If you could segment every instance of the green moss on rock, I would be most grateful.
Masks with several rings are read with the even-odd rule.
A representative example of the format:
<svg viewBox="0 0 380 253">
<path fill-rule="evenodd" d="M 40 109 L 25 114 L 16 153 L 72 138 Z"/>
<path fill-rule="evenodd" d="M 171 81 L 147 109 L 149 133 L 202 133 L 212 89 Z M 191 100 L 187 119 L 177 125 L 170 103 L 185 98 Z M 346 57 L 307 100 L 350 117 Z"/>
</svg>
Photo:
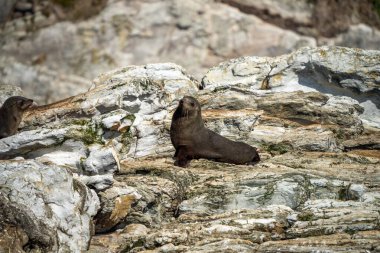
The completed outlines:
<svg viewBox="0 0 380 253">
<path fill-rule="evenodd" d="M 82 141 L 85 145 L 90 145 L 95 143 L 104 144 L 101 134 L 101 128 L 98 124 L 91 122 L 78 122 L 78 124 L 82 127 L 72 130 L 68 134 L 65 140 L 68 139 L 72 139 Z"/>
<path fill-rule="evenodd" d="M 291 146 L 287 144 L 283 143 L 279 143 L 275 144 L 265 144 L 262 146 L 265 150 L 273 155 L 282 154 L 287 153 L 290 149 L 291 151 Z"/>
<path fill-rule="evenodd" d="M 97 127 L 89 126 L 87 126 L 82 133 L 83 133 L 82 138 L 83 142 L 87 145 L 93 144 L 94 143 L 98 143 L 103 144 L 103 142 L 101 138 L 102 137 L 98 135 L 98 131 Z"/>
<path fill-rule="evenodd" d="M 314 214 L 310 211 L 306 211 L 301 213 L 298 215 L 298 220 L 303 221 L 311 221 L 316 219 Z"/>
</svg>

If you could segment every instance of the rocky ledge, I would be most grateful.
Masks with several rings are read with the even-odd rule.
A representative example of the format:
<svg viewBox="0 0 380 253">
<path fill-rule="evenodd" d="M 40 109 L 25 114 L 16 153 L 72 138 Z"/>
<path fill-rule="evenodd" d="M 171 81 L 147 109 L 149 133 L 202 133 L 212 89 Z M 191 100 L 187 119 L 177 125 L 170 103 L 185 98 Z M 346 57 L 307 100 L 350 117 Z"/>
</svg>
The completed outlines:
<svg viewBox="0 0 380 253">
<path fill-rule="evenodd" d="M 26 113 L 19 133 L 0 140 L 0 228 L 0 251 L 13 252 L 307 252 L 315 251 L 332 252 L 380 252 L 380 84 L 380 52 L 336 47 L 302 48 L 290 54 L 274 58 L 260 57 L 246 57 L 230 60 L 210 69 L 200 84 L 181 67 L 170 63 L 126 67 L 98 76 L 88 92 L 48 105 L 38 107 Z M 172 114 L 180 98 L 189 94 L 196 97 L 202 105 L 202 113 L 207 127 L 231 139 L 243 141 L 260 148 L 262 161 L 254 166 L 231 165 L 202 160 L 192 162 L 190 167 L 185 169 L 173 166 L 174 149 L 170 143 L 169 130 Z M 10 95 L 19 92 L 2 86 Z"/>
</svg>

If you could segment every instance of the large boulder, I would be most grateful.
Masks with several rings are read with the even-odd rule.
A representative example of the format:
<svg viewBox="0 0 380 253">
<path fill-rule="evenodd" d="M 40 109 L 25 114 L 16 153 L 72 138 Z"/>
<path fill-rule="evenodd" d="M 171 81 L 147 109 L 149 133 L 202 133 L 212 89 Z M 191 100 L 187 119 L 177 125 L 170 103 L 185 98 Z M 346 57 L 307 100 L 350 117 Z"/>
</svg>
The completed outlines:
<svg viewBox="0 0 380 253">
<path fill-rule="evenodd" d="M 73 178 L 72 173 L 66 169 L 52 164 L 44 164 L 34 161 L 21 161 L 1 161 L 0 166 L 0 210 L 0 226 L 2 230 L 0 248 L 0 252 L 25 252 L 21 250 L 39 250 L 43 252 L 77 252 L 86 250 L 90 242 L 91 237 L 94 232 L 92 217 L 96 214 L 99 207 L 99 200 L 95 192 L 89 189 L 82 183 Z"/>
</svg>

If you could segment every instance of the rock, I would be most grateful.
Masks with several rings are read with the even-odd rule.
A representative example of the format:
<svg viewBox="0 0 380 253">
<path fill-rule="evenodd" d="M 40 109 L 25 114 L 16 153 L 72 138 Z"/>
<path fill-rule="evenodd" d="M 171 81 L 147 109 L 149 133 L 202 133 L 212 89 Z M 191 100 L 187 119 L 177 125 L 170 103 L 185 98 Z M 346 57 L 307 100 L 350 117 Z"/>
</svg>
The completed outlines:
<svg viewBox="0 0 380 253">
<path fill-rule="evenodd" d="M 331 2 L 327 0 L 322 0 L 313 2 L 305 0 L 296 1 L 284 0 L 279 1 L 267 0 L 222 0 L 222 2 L 231 6 L 238 8 L 241 12 L 257 16 L 267 22 L 275 25 L 284 29 L 290 29 L 300 34 L 316 37 L 319 45 L 327 37 L 338 37 L 343 33 L 361 23 L 365 23 L 374 28 L 380 28 L 380 23 L 379 15 L 376 9 L 375 4 L 371 2 L 359 2 L 352 0 L 348 0 L 343 4 L 339 2 Z M 371 40 L 370 36 L 369 38 L 362 38 L 362 41 Z M 354 36 L 359 39 L 360 33 Z M 362 47 L 368 49 L 372 48 Z M 352 42 L 348 40 L 348 43 Z"/>
<path fill-rule="evenodd" d="M 74 165 L 80 170 L 82 165 L 85 172 L 92 174 L 117 171 L 119 157 L 137 158 L 167 152 L 173 149 L 169 141 L 169 134 L 163 130 L 163 126 L 169 119 L 168 110 L 173 110 L 176 106 L 175 101 L 187 94 L 192 94 L 196 92 L 198 85 L 190 76 L 186 75 L 182 68 L 173 64 L 153 64 L 146 66 L 133 66 L 118 70 L 102 75 L 94 81 L 97 86 L 85 94 L 80 95 L 46 106 L 42 106 L 24 115 L 23 129 L 27 130 L 17 135 L 0 140 L 0 157 L 12 157 L 28 153 L 27 158 L 34 158 L 43 157 L 59 164 Z M 111 125 L 118 124 L 117 129 L 104 123 L 115 115 L 120 115 L 117 120 L 113 119 Z M 58 161 L 58 157 L 72 156 L 67 161 Z M 76 155 L 71 156 L 72 152 L 77 152 Z M 69 138 L 72 142 L 66 142 Z"/>
<path fill-rule="evenodd" d="M 16 4 L 17 0 L 2 0 L 0 3 L 2 7 L 0 13 L 0 23 L 2 23 L 6 21 L 10 18 L 12 11 L 14 5 Z"/>
<path fill-rule="evenodd" d="M 103 191 L 109 188 L 113 185 L 114 182 L 113 175 L 107 174 L 105 175 L 96 175 L 92 176 L 80 175 L 76 176 L 75 178 L 87 186 L 92 189 L 94 189 L 97 191 Z"/>
<path fill-rule="evenodd" d="M 95 218 L 96 222 L 95 231 L 98 233 L 102 233 L 107 232 L 114 228 L 118 224 L 125 219 L 127 215 L 131 212 L 131 206 L 137 202 L 142 196 L 134 189 L 130 187 L 126 186 L 122 187 L 114 186 L 112 188 L 100 193 L 100 197 L 102 208 Z"/>
<path fill-rule="evenodd" d="M 154 165 L 148 161 L 122 161 L 120 175 L 116 175 L 116 180 L 122 184 L 132 187 L 141 197 L 134 205 L 130 214 L 125 220 L 126 224 L 133 223 L 140 223 L 150 227 L 157 227 L 164 221 L 170 221 L 178 212 L 177 208 L 180 202 L 184 199 L 185 191 L 194 180 L 192 173 L 186 170 L 179 170 L 165 159 L 164 161 L 158 161 Z"/>
<path fill-rule="evenodd" d="M 316 40 L 267 23 L 254 16 L 243 13 L 227 5 L 209 0 L 183 3 L 171 0 L 167 2 L 152 1 L 109 2 L 97 15 L 87 20 L 78 20 L 74 23 L 66 21 L 58 22 L 78 10 L 85 10 L 90 13 L 94 6 L 87 6 L 75 9 L 54 7 L 49 16 L 37 11 L 32 22 L 16 19 L 6 25 L 3 32 L 1 49 L 3 53 L 0 60 L 0 79 L 22 86 L 26 95 L 32 97 L 40 104 L 50 103 L 85 91 L 91 86 L 90 81 L 101 73 L 117 68 L 134 64 L 145 64 L 151 62 L 176 62 L 183 66 L 197 78 L 201 78 L 208 68 L 223 60 L 241 55 L 255 54 L 264 55 L 277 55 L 290 52 L 303 46 L 316 46 Z M 99 1 L 103 7 L 105 1 Z M 19 41 L 16 47 L 13 41 Z M 155 19 L 149 17 L 154 13 Z M 19 72 L 25 73 L 20 77 Z"/>
<path fill-rule="evenodd" d="M 184 171 L 179 171 L 166 164 L 163 166 L 151 166 L 149 163 L 136 161 L 131 163 L 123 161 L 119 175 L 114 176 L 116 181 L 111 188 L 99 193 L 102 208 L 95 218 L 96 220 L 96 232 L 102 233 L 106 232 L 113 231 L 119 227 L 123 227 L 127 224 L 136 223 L 140 223 L 150 227 L 156 227 L 164 220 L 170 220 L 175 214 L 177 205 L 183 197 L 185 188 L 191 183 L 192 179 L 191 174 Z"/>
<path fill-rule="evenodd" d="M 247 252 L 257 247 L 257 243 L 261 243 L 272 238 L 281 237 L 283 232 L 283 227 L 287 224 L 284 219 L 290 210 L 288 208 L 280 206 L 274 206 L 269 209 L 263 209 L 254 211 L 250 210 L 244 210 L 220 214 L 201 217 L 193 216 L 180 217 L 178 222 L 166 224 L 160 228 L 148 230 L 144 227 L 142 232 L 137 232 L 136 226 L 129 225 L 122 231 L 118 231 L 116 240 L 119 242 L 117 249 L 133 252 L 137 252 L 148 248 L 154 252 L 160 252 L 164 250 L 180 250 L 190 252 L 204 252 L 217 251 L 223 245 L 232 252 L 237 252 L 237 250 L 243 250 Z M 101 238 L 105 241 L 105 236 L 95 236 L 97 246 L 97 250 L 90 248 L 90 252 L 100 252 L 102 248 L 98 246 Z M 114 246 L 111 252 L 116 252 Z"/>
<path fill-rule="evenodd" d="M 50 103 L 86 91 L 91 85 L 91 80 L 101 73 L 117 68 L 133 64 L 141 65 L 151 62 L 175 62 L 185 67 L 193 76 L 200 79 L 208 69 L 220 62 L 245 55 L 276 56 L 288 53 L 305 46 L 330 45 L 357 47 L 365 49 L 380 49 L 379 37 L 380 19 L 371 1 L 359 2 L 352 0 L 346 3 L 322 1 L 312 2 L 305 0 L 300 1 L 244 0 L 203 1 L 199 0 L 184 3 L 173 0 L 166 1 L 138 0 L 124 2 L 99 0 L 95 3 L 80 2 L 22 1 L 2 1 L 3 8 L 0 14 L 0 22 L 6 20 L 16 3 L 26 3 L 29 7 L 13 13 L 13 19 L 9 19 L 0 33 L 1 43 L 0 78 L 23 88 L 26 96 L 34 98 L 40 104 Z M 156 19 L 150 18 L 153 13 Z"/>
<path fill-rule="evenodd" d="M 59 141 L 50 145 L 46 145 L 46 147 L 38 147 L 38 149 L 34 151 L 30 151 L 26 157 L 29 158 L 37 158 L 44 162 L 51 162 L 58 165 L 65 166 L 69 168 L 74 171 L 79 171 L 82 169 L 82 165 L 81 161 L 87 157 L 88 153 L 88 149 L 83 142 L 78 140 L 68 139 L 59 146 Z M 46 138 L 46 136 L 43 137 Z"/>
<path fill-rule="evenodd" d="M 357 24 L 359 25 L 350 26 L 347 32 L 342 33 L 333 39 L 335 45 L 346 47 L 359 48 L 364 48 L 368 49 L 379 50 L 378 46 L 380 42 L 380 31 L 377 29 L 364 24 Z"/>
<path fill-rule="evenodd" d="M 364 133 L 362 135 L 358 136 L 355 138 L 344 141 L 342 144 L 346 150 L 364 149 L 368 149 L 379 150 L 380 148 L 380 134 L 378 131 L 374 131 L 370 129 L 366 129 Z"/>
<path fill-rule="evenodd" d="M 113 148 L 102 147 L 102 146 L 98 144 L 94 144 L 89 147 L 89 154 L 87 158 L 82 160 L 83 169 L 86 174 L 93 175 L 112 174 L 119 170 L 119 163 L 116 152 Z"/>
<path fill-rule="evenodd" d="M 43 104 L 50 103 L 84 92 L 89 88 L 91 84 L 90 80 L 74 74 L 65 73 L 42 66 L 32 66 L 27 63 L 21 63 L 12 57 L 0 57 L 0 68 L 2 71 L 1 79 L 6 83 L 13 84 L 21 87 L 25 95 L 30 97 L 39 104 Z M 16 75 L 21 72 L 24 75 Z"/>
<path fill-rule="evenodd" d="M 0 84 L 0 105 L 2 105 L 5 101 L 8 98 L 12 96 L 23 96 L 23 92 L 22 92 L 21 88 L 17 87 L 18 86 L 12 85 Z"/>
<path fill-rule="evenodd" d="M 208 90 L 222 89 L 224 87 L 237 86 L 249 91 L 253 91 L 260 94 L 300 91 L 308 92 L 311 91 L 317 91 L 333 95 L 334 103 L 358 103 L 365 109 L 360 115 L 361 120 L 368 125 L 379 128 L 380 126 L 380 111 L 377 107 L 380 102 L 378 94 L 380 87 L 378 83 L 379 68 L 373 64 L 380 58 L 378 51 L 366 51 L 362 50 L 336 47 L 322 47 L 313 49 L 307 48 L 301 49 L 291 54 L 273 58 L 257 57 L 245 57 L 222 63 L 217 67 L 212 68 L 205 76 L 202 81 L 204 88 Z M 269 87 L 262 87 L 266 82 Z"/>
<path fill-rule="evenodd" d="M 58 145 L 63 142 L 66 135 L 71 129 L 69 128 L 62 128 L 57 130 L 45 129 L 26 131 L 22 132 L 16 135 L 10 136 L 6 138 L 0 139 L 0 158 L 5 158 L 14 157 L 17 155 L 19 156 L 34 150 L 47 148 Z M 36 158 L 38 156 L 33 156 L 32 152 L 32 158 Z M 37 155 L 44 155 L 41 153 L 36 153 Z M 48 149 L 44 151 L 51 151 Z"/>
<path fill-rule="evenodd" d="M 2 228 L 2 232 L 0 234 L 0 251 L 3 252 L 24 252 L 23 247 L 27 244 L 29 239 L 27 233 L 22 229 L 21 228 L 10 225 L 4 226 L 3 224 Z"/>
<path fill-rule="evenodd" d="M 369 238 L 357 239 L 352 239 L 350 234 L 342 233 L 341 234 L 337 234 L 325 236 L 318 236 L 305 238 L 301 238 L 296 240 L 272 241 L 264 243 L 257 249 L 257 252 L 275 252 L 280 248 L 285 252 L 299 252 L 322 251 L 345 252 L 359 252 L 364 250 L 371 251 L 379 249 L 379 245 L 376 239 Z M 379 234 L 379 231 L 375 232 Z"/>
<path fill-rule="evenodd" d="M 179 250 L 191 252 L 203 252 L 216 251 L 222 244 L 233 252 L 258 250 L 258 252 L 268 252 L 273 249 L 290 250 L 291 245 L 298 245 L 295 241 L 309 242 L 299 245 L 302 252 L 322 247 L 327 237 L 329 245 L 336 250 L 358 249 L 365 241 L 369 243 L 368 249 L 380 246 L 376 240 L 378 214 L 377 210 L 378 200 L 375 196 L 380 194 L 378 190 L 379 159 L 349 154 L 323 153 L 310 152 L 296 153 L 288 152 L 259 164 L 254 167 L 229 165 L 201 160 L 192 162 L 192 166 L 185 170 L 195 176 L 189 185 L 184 185 L 186 190 L 180 203 L 176 221 L 168 219 L 163 216 L 159 227 L 152 226 L 149 231 L 133 238 L 124 230 L 115 232 L 111 235 L 95 237 L 93 252 L 100 252 L 112 244 L 113 252 L 123 250 L 134 252 L 144 251 L 159 252 L 166 250 Z M 129 185 L 138 178 L 139 184 L 145 184 L 151 180 L 160 185 L 161 177 L 172 173 L 164 167 L 170 161 L 135 162 L 123 165 L 121 172 L 127 177 L 116 176 L 118 181 L 124 181 Z M 147 188 L 139 187 L 133 186 L 143 197 L 134 205 L 139 206 L 147 200 Z M 125 219 L 127 223 L 143 222 L 140 216 L 132 212 Z M 348 234 L 358 235 L 365 232 L 364 236 L 347 237 Z M 168 177 L 183 180 L 184 175 Z M 348 244 L 342 243 L 339 238 L 346 238 Z M 159 186 L 153 190 L 157 193 L 163 186 Z M 162 210 L 149 207 L 151 211 Z M 367 171 L 363 174 L 363 165 Z M 156 217 L 154 211 L 150 217 Z M 129 176 L 134 178 L 126 180 Z M 153 186 L 151 181 L 150 190 Z"/>
<path fill-rule="evenodd" d="M 100 253 L 105 251 L 103 250 L 107 250 L 111 252 L 118 252 L 124 249 L 132 249 L 138 247 L 149 232 L 149 229 L 145 226 L 141 224 L 131 224 L 127 226 L 122 230 L 119 230 L 114 233 L 110 234 L 97 235 L 93 237 L 92 242 L 90 246 L 89 253 L 95 253 L 99 252 Z"/>
<path fill-rule="evenodd" d="M 317 90 L 308 90 L 296 82 L 311 58 L 315 66 L 326 66 L 318 74 L 328 73 L 347 80 L 357 73 L 344 68 L 344 64 L 337 65 L 338 60 L 357 63 L 362 68 L 377 68 L 376 52 L 360 51 L 355 55 L 350 49 L 321 47 L 316 49 L 303 49 L 293 54 L 275 58 L 261 58 L 251 57 L 232 60 L 212 69 L 204 79 L 205 88 L 199 90 L 200 84 L 180 66 L 170 63 L 129 66 L 99 75 L 88 92 L 47 105 L 40 106 L 26 113 L 18 134 L 0 140 L 0 158 L 5 160 L 0 163 L 5 169 L 3 181 L 17 186 L 29 178 L 44 179 L 21 188 L 29 192 L 31 185 L 40 190 L 18 201 L 41 211 L 53 203 L 71 194 L 70 208 L 82 202 L 93 209 L 80 214 L 80 207 L 70 212 L 52 212 L 51 216 L 34 216 L 25 222 L 14 219 L 9 223 L 0 210 L 0 225 L 6 229 L 0 235 L 0 246 L 11 250 L 40 248 L 46 251 L 77 251 L 65 248 L 68 241 L 86 250 L 90 235 L 90 219 L 94 216 L 95 234 L 90 243 L 89 252 L 220 252 L 220 248 L 233 252 L 267 252 L 280 251 L 307 252 L 321 248 L 327 250 L 327 244 L 336 251 L 358 250 L 364 242 L 369 250 L 378 248 L 378 209 L 380 196 L 379 179 L 380 154 L 377 149 L 379 129 L 362 122 L 363 110 L 361 101 L 338 94 L 326 94 Z M 195 160 L 185 169 L 174 166 L 172 157 L 174 152 L 169 135 L 172 114 L 183 95 L 192 95 L 198 99 L 202 108 L 202 116 L 207 127 L 231 139 L 245 142 L 260 149 L 261 162 L 253 166 L 229 164 L 206 160 Z M 356 96 L 377 96 L 378 90 L 377 80 L 359 69 Z M 67 224 L 73 216 L 77 217 L 73 230 L 86 225 L 84 240 L 78 243 L 79 232 L 60 237 L 55 235 L 62 230 L 57 224 Z M 262 68 L 270 71 L 269 62 L 278 60 L 281 64 L 271 70 L 275 75 L 263 82 Z M 185 32 L 194 25 L 185 15 L 178 25 Z M 6 213 L 12 195 L 3 194 L 0 203 L 4 203 Z M 338 90 L 352 89 L 350 81 L 345 81 Z M 278 78 L 276 73 L 281 67 L 288 78 Z M 30 202 L 42 194 L 46 196 L 39 202 Z M 325 58 L 314 55 L 327 49 Z M 0 191 L 15 192 L 13 185 Z M 8 242 L 13 235 L 17 238 L 12 245 Z M 28 223 L 37 232 L 31 235 Z M 320 87 L 333 87 L 325 81 Z M 86 222 L 76 221 L 82 216 L 86 217 Z M 61 189 L 59 185 L 66 185 L 69 190 Z M 23 175 L 13 174 L 21 169 Z M 60 238 L 65 242 L 57 246 Z"/>
<path fill-rule="evenodd" d="M 352 201 L 347 201 L 343 203 L 339 201 L 331 200 L 318 200 L 314 201 L 308 201 L 302 210 L 303 217 L 299 215 L 300 220 L 295 223 L 287 232 L 287 238 L 294 238 L 324 235 L 339 233 L 355 233 L 358 231 L 375 230 L 377 226 L 375 221 L 378 219 L 379 215 L 376 210 L 375 206 L 360 203 Z"/>
<path fill-rule="evenodd" d="M 7 161 L 0 163 L 0 182 L 2 186 L 0 193 L 0 224 L 3 232 L 1 241 L 5 240 L 11 234 L 15 236 L 14 241 L 16 245 L 12 244 L 1 246 L 3 250 L 7 251 L 24 246 L 43 251 L 58 252 L 86 250 L 90 241 L 93 230 L 92 218 L 96 213 L 99 207 L 99 200 L 95 193 L 73 178 L 71 173 L 65 169 L 54 165 L 45 165 L 38 162 L 25 160 L 26 161 Z"/>
<path fill-rule="evenodd" d="M 222 97 L 212 96 L 219 92 L 204 90 L 199 98 L 204 108 L 203 113 L 207 126 L 214 131 L 235 140 L 243 140 L 254 146 L 261 142 L 263 147 L 269 151 L 275 151 L 286 152 L 290 150 L 326 151 L 331 150 L 339 150 L 343 148 L 338 145 L 339 139 L 350 138 L 363 132 L 363 126 L 358 114 L 363 110 L 356 104 L 351 104 L 349 99 L 343 99 L 314 92 L 302 92 L 272 93 L 261 95 L 241 89 L 227 88 L 221 91 Z"/>
</svg>

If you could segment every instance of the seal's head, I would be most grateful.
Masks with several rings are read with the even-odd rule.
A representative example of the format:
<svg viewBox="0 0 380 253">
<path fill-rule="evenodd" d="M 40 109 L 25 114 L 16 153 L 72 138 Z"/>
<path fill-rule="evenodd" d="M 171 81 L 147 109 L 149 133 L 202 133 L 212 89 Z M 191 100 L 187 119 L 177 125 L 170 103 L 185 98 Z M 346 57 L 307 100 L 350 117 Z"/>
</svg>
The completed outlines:
<svg viewBox="0 0 380 253">
<path fill-rule="evenodd" d="M 185 96 L 179 101 L 178 110 L 182 117 L 193 117 L 198 118 L 196 117 L 201 117 L 201 107 L 199 103 L 194 97 L 189 96 Z"/>
<path fill-rule="evenodd" d="M 34 100 L 19 96 L 12 96 L 7 99 L 2 106 L 2 107 L 12 111 L 18 111 L 23 112 L 29 108 L 34 106 L 35 105 Z"/>
<path fill-rule="evenodd" d="M 14 96 L 8 98 L 3 104 L 0 108 L 0 138 L 7 137 L 13 135 L 18 132 L 17 131 L 19 125 L 22 120 L 23 113 L 29 108 L 33 107 L 35 105 L 32 99 L 25 98 L 20 96 Z"/>
</svg>

